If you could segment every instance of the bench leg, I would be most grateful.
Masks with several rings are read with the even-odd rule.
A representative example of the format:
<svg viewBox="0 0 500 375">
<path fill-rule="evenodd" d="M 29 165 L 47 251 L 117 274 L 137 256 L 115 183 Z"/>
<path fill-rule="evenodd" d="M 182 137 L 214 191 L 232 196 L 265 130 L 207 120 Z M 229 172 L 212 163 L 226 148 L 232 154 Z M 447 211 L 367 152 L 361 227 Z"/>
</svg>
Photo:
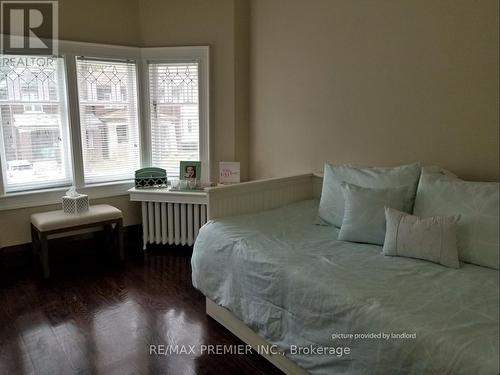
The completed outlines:
<svg viewBox="0 0 500 375">
<path fill-rule="evenodd" d="M 48 247 L 48 242 L 47 235 L 43 233 L 41 233 L 41 238 L 40 242 L 41 248 L 41 255 L 40 253 L 43 272 L 43 276 L 45 279 L 49 278 L 50 274 L 49 266 Z"/>
<path fill-rule="evenodd" d="M 104 225 L 104 236 L 106 248 L 109 252 L 112 256 L 115 248 L 114 244 L 115 242 L 114 237 L 114 233 L 113 224 L 108 224 Z"/>
<path fill-rule="evenodd" d="M 37 253 L 38 255 L 39 243 L 39 233 L 35 226 L 33 225 L 31 225 L 31 231 L 32 247 L 33 257 L 37 258 L 36 257 Z"/>
<path fill-rule="evenodd" d="M 123 220 L 121 219 L 117 222 L 115 230 L 116 230 L 117 234 L 118 247 L 119 251 L 120 261 L 123 261 L 124 259 L 124 253 L 123 234 Z"/>
<path fill-rule="evenodd" d="M 114 224 L 110 224 L 110 227 L 112 235 L 112 239 L 110 244 L 113 251 L 113 252 L 118 251 L 120 261 L 124 261 L 124 256 L 123 233 L 123 226 L 122 219 L 118 219 Z"/>
</svg>

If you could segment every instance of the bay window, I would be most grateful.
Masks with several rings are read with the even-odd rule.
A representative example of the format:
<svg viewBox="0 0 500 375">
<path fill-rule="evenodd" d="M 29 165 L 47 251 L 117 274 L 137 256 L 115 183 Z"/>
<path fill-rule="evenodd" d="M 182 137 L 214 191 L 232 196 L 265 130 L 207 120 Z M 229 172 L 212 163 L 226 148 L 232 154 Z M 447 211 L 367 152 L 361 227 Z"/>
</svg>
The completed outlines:
<svg viewBox="0 0 500 375">
<path fill-rule="evenodd" d="M 0 55 L 0 210 L 56 203 L 71 184 L 92 198 L 124 194 L 132 186 L 135 169 L 150 166 L 166 168 L 169 179 L 179 177 L 179 161 L 184 160 L 199 160 L 202 164 L 201 181 L 209 182 L 208 138 L 208 76 L 209 68 L 208 47 L 169 47 L 139 48 L 59 41 L 60 57 Z"/>
</svg>

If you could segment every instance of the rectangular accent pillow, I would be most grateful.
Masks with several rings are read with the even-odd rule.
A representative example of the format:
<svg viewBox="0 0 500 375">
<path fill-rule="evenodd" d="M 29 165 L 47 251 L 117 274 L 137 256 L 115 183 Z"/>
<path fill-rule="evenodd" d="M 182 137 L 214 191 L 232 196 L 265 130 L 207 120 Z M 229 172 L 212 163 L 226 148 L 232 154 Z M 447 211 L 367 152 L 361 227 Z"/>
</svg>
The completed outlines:
<svg viewBox="0 0 500 375">
<path fill-rule="evenodd" d="M 499 206 L 500 184 L 493 182 L 469 182 L 453 178 L 424 169 L 419 183 L 414 210 L 414 214 L 423 217 L 460 215 L 457 225 L 457 243 L 460 260 L 482 266 L 499 269 L 499 248 L 500 244 L 499 237 Z"/>
<path fill-rule="evenodd" d="M 401 210 L 405 209 L 409 188 L 405 187 L 382 189 L 366 188 L 344 182 L 341 185 L 341 190 L 345 200 L 345 210 L 341 228 L 338 236 L 338 240 L 383 245 L 386 231 L 385 206 L 390 206 Z"/>
<path fill-rule="evenodd" d="M 335 166 L 327 163 L 324 168 L 323 185 L 318 214 L 319 218 L 318 224 L 328 225 L 341 226 L 344 214 L 344 198 L 341 192 L 340 183 L 345 182 L 368 188 L 392 188 L 404 186 L 409 188 L 406 194 L 403 211 L 410 212 L 412 211 L 421 169 L 419 163 L 390 168 L 376 167 L 371 167 L 361 168 L 344 165 Z"/>
<path fill-rule="evenodd" d="M 382 252 L 385 255 L 416 258 L 431 261 L 452 268 L 459 268 L 459 264 L 456 234 L 456 223 L 459 218 L 456 216 L 445 217 L 437 216 L 422 219 L 417 216 L 407 214 L 398 210 L 387 207 L 385 208 L 386 226 L 386 231 L 384 244 Z"/>
</svg>

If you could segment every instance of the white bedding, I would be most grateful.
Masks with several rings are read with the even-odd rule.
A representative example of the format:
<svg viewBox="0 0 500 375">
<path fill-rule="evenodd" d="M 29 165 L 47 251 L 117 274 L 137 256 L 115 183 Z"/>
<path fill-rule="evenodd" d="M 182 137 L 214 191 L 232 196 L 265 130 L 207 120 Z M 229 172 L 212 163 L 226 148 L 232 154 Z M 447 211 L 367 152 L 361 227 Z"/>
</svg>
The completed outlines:
<svg viewBox="0 0 500 375">
<path fill-rule="evenodd" d="M 498 374 L 499 296 L 498 271 L 464 263 L 458 270 L 415 259 L 382 256 L 379 246 L 336 241 L 338 230 L 330 226 L 314 226 L 318 201 L 304 201 L 289 206 L 256 214 L 224 218 L 208 222 L 200 231 L 192 255 L 193 284 L 209 298 L 228 309 L 268 342 L 278 345 L 294 361 L 313 374 L 392 374 L 396 373 L 407 374 Z M 317 347 L 350 347 L 351 354 L 340 356 L 327 354 L 313 355 L 290 353 L 290 348 L 306 348 L 310 345 Z M 411 336 L 405 339 L 360 338 L 332 339 L 333 334 L 375 334 L 392 332 Z"/>
</svg>

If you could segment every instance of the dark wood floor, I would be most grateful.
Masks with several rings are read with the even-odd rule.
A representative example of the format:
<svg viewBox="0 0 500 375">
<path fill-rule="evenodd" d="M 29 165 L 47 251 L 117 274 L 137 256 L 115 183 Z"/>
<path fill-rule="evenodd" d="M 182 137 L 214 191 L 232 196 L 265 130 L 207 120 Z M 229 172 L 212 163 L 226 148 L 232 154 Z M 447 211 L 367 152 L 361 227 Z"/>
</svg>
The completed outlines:
<svg viewBox="0 0 500 375">
<path fill-rule="evenodd" d="M 193 354 L 150 355 L 150 344 L 174 345 L 243 344 L 238 339 L 204 313 L 204 296 L 191 286 L 190 249 L 164 247 L 152 249 L 145 258 L 140 250 L 140 243 L 129 241 L 127 258 L 124 265 L 118 265 L 111 259 L 102 256 L 95 240 L 68 242 L 55 247 L 51 263 L 52 275 L 50 281 L 42 281 L 36 264 L 3 270 L 0 288 L 0 374 L 236 374 L 280 373 L 259 355 L 223 355 Z"/>
</svg>

